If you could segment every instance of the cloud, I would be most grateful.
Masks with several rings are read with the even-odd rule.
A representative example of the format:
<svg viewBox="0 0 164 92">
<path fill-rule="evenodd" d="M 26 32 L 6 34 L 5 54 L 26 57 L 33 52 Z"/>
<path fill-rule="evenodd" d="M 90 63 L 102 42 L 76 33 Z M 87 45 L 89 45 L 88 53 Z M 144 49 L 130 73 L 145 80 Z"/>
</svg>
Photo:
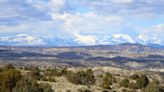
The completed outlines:
<svg viewBox="0 0 164 92">
<path fill-rule="evenodd" d="M 129 4 L 134 2 L 134 0 L 110 0 L 114 3 L 123 4 L 121 3 L 125 4 Z"/>
<path fill-rule="evenodd" d="M 7 35 L 28 34 L 37 37 L 44 38 L 52 40 L 56 38 L 59 38 L 63 40 L 67 40 L 68 39 L 76 42 L 79 44 L 87 45 L 100 44 L 109 44 L 113 42 L 130 42 L 134 43 L 135 41 L 143 43 L 157 43 L 164 44 L 164 39 L 162 34 L 164 34 L 164 27 L 162 19 L 160 19 L 163 14 L 164 16 L 164 1 L 162 0 L 154 1 L 156 0 L 1 0 L 0 3 L 1 8 L 0 9 L 0 36 Z M 145 20 L 149 20 L 149 23 L 145 21 Z M 131 24 L 129 27 L 128 23 Z"/>
<path fill-rule="evenodd" d="M 93 0 L 91 1 L 87 0 L 83 0 L 83 4 L 87 6 L 86 7 L 92 8 L 95 12 L 96 11 L 101 14 L 115 14 L 113 15 L 117 14 L 122 16 L 135 17 L 141 17 L 139 18 L 143 17 L 145 18 L 149 17 L 156 16 L 164 14 L 163 10 L 164 2 L 163 0 L 157 0 L 159 1 L 153 0 Z"/>
<path fill-rule="evenodd" d="M 89 42 L 91 45 L 95 44 L 96 40 L 95 36 L 92 35 L 96 33 L 98 34 L 101 33 L 106 33 L 111 32 L 108 30 L 109 31 L 105 31 L 106 29 L 110 29 L 110 27 L 116 27 L 121 24 L 123 20 L 118 16 L 101 16 L 94 14 L 96 13 L 92 13 L 78 14 L 80 13 L 74 14 L 70 14 L 66 13 L 62 14 L 58 14 L 54 13 L 53 15 L 52 13 L 52 19 L 53 17 L 54 21 L 61 21 L 63 22 L 63 26 L 61 30 L 67 31 L 66 32 L 70 35 L 75 38 L 76 41 L 80 41 L 78 42 L 83 44 L 86 43 L 86 45 L 89 45 Z M 112 32 L 112 30 L 110 31 Z"/>
<path fill-rule="evenodd" d="M 95 39 L 98 39 L 94 36 L 86 35 L 75 34 L 76 39 L 74 40 L 77 41 L 79 44 L 84 45 L 96 45 L 97 44 L 97 40 Z"/>
<path fill-rule="evenodd" d="M 137 38 L 139 40 L 137 42 L 146 44 L 147 43 L 163 44 L 164 44 L 164 36 L 163 38 L 164 30 L 164 24 L 155 24 L 157 25 L 153 25 L 146 28 L 142 27 L 136 27 L 136 30 L 139 34 Z"/>
<path fill-rule="evenodd" d="M 154 35 L 159 36 L 157 35 L 161 36 L 164 32 L 164 24 L 157 24 L 155 25 L 150 26 L 146 27 L 142 27 L 138 26 L 137 25 L 136 30 L 138 30 L 139 33 L 141 33 L 153 36 Z"/>
<path fill-rule="evenodd" d="M 49 3 L 52 8 L 51 10 L 54 12 L 58 12 L 62 11 L 65 6 L 65 1 L 67 0 L 51 0 Z"/>
<path fill-rule="evenodd" d="M 156 25 L 152 27 L 152 31 L 159 33 L 164 33 L 164 24 L 159 24 L 157 25 Z"/>
<path fill-rule="evenodd" d="M 143 34 L 139 34 L 136 39 L 136 42 L 143 44 L 162 44 L 162 41 L 160 40 L 161 39 L 156 36 L 150 36 Z"/>
<path fill-rule="evenodd" d="M 119 43 L 123 43 L 127 42 L 131 43 L 135 43 L 135 42 L 129 35 L 125 34 L 114 34 L 112 37 L 111 41 Z"/>
<path fill-rule="evenodd" d="M 0 7 L 1 5 L 0 12 L 1 10 L 0 15 L 0 24 L 3 25 L 18 25 L 24 23 L 32 22 L 37 21 L 41 21 L 48 20 L 51 18 L 48 16 L 48 12 L 44 10 L 38 9 L 40 8 L 35 7 L 30 3 L 25 0 L 4 0 L 4 2 L 0 2 Z"/>
<path fill-rule="evenodd" d="M 45 45 L 45 43 L 43 39 L 36 37 L 30 36 L 26 34 L 18 34 L 17 36 L 7 37 L 0 37 L 0 44 L 3 45 L 3 43 L 8 44 L 14 43 L 12 45 L 20 46 L 24 45 L 22 46 L 26 46 L 41 45 Z"/>
<path fill-rule="evenodd" d="M 148 37 L 143 34 L 139 34 L 137 37 L 137 41 L 143 44 L 146 44 L 148 41 Z"/>
</svg>

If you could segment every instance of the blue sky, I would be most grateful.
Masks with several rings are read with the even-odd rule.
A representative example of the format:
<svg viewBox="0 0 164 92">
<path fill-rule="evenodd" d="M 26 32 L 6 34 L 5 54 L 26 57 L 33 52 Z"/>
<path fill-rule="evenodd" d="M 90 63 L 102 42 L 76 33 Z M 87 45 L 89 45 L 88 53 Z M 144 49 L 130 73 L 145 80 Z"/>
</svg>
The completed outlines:
<svg viewBox="0 0 164 92">
<path fill-rule="evenodd" d="M 72 45 L 88 45 L 111 44 L 115 44 L 127 42 L 134 43 L 149 44 L 151 43 L 156 44 L 160 44 L 164 45 L 164 0 L 0 0 L 0 45 L 45 45 L 59 45 L 63 46 Z"/>
</svg>

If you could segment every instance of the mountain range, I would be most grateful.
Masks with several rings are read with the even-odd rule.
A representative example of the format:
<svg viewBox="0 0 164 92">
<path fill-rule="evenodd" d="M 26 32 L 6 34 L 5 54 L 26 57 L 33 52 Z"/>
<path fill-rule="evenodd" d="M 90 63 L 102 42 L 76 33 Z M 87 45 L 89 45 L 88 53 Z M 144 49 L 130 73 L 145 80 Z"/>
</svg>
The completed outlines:
<svg viewBox="0 0 164 92">
<path fill-rule="evenodd" d="M 88 46 L 88 44 L 86 45 L 87 44 L 82 44 L 76 40 L 72 38 L 70 39 L 64 39 L 60 37 L 46 38 L 36 36 L 32 36 L 27 34 L 19 34 L 15 36 L 1 36 L 0 39 L 0 45 L 7 46 Z M 150 47 L 159 48 L 164 48 L 164 46 L 162 42 L 161 42 L 156 38 L 148 39 L 143 36 L 144 35 L 139 35 L 138 37 L 134 38 L 130 37 L 129 35 L 123 34 L 113 34 L 115 35 L 106 36 L 102 39 L 97 39 L 94 44 L 90 44 L 93 45 L 115 45 L 123 43 L 137 43 L 150 46 Z"/>
</svg>

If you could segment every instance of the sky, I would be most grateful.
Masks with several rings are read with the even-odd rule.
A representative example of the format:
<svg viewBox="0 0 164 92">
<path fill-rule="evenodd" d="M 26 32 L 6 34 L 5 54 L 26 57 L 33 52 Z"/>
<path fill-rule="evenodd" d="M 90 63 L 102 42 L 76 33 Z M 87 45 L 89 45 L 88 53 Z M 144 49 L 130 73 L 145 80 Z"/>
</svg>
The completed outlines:
<svg viewBox="0 0 164 92">
<path fill-rule="evenodd" d="M 159 44 L 164 45 L 164 0 L 0 0 L 0 45 L 42 45 L 63 46 L 86 45 L 99 45 L 116 44 L 128 42 L 130 43 L 151 44 Z"/>
</svg>

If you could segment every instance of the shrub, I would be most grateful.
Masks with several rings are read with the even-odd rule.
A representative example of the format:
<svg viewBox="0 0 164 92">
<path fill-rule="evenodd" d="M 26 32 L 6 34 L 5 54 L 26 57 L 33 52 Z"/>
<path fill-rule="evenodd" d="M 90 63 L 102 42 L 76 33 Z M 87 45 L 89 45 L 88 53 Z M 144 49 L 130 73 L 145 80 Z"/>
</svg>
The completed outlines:
<svg viewBox="0 0 164 92">
<path fill-rule="evenodd" d="M 138 89 L 138 87 L 136 83 L 132 82 L 128 84 L 130 85 L 128 87 L 132 89 Z"/>
<path fill-rule="evenodd" d="M 11 64 L 7 64 L 6 66 L 5 64 L 4 71 L 6 70 L 13 69 L 14 69 L 13 65 Z"/>
<path fill-rule="evenodd" d="M 63 76 L 67 74 L 67 72 L 66 68 L 62 69 L 59 69 L 55 68 L 53 69 L 49 69 L 44 73 L 48 76 Z"/>
<path fill-rule="evenodd" d="M 48 84 L 38 84 L 35 80 L 28 78 L 22 78 L 16 85 L 16 87 L 15 87 L 13 92 L 52 92 L 52 89 L 50 85 Z"/>
<path fill-rule="evenodd" d="M 106 77 L 104 77 L 103 80 L 103 82 L 101 86 L 103 87 L 101 88 L 107 89 L 111 89 L 111 87 L 110 87 L 112 84 L 112 79 L 110 79 Z"/>
<path fill-rule="evenodd" d="M 44 77 L 40 80 L 44 81 L 55 82 L 57 81 L 53 78 L 51 77 Z"/>
<path fill-rule="evenodd" d="M 129 85 L 129 80 L 127 79 L 123 79 L 120 83 L 121 88 L 122 87 L 126 87 L 126 89 Z"/>
<path fill-rule="evenodd" d="M 149 81 L 146 75 L 141 75 L 137 80 L 136 79 L 137 83 L 138 88 L 144 88 L 148 85 Z"/>
<path fill-rule="evenodd" d="M 71 92 L 71 90 L 66 90 L 66 92 Z"/>
<path fill-rule="evenodd" d="M 31 79 L 26 78 L 22 78 L 16 85 L 16 87 L 15 87 L 13 92 L 39 92 L 39 86 L 36 81 L 35 81 Z"/>
<path fill-rule="evenodd" d="M 113 78 L 113 75 L 111 73 L 107 73 L 104 75 L 108 78 Z"/>
<path fill-rule="evenodd" d="M 103 78 L 103 75 L 98 75 L 98 78 Z"/>
<path fill-rule="evenodd" d="M 52 88 L 49 84 L 45 83 L 47 84 L 39 84 L 39 92 L 53 92 Z"/>
<path fill-rule="evenodd" d="M 162 90 L 156 81 L 152 81 L 154 82 L 149 83 L 145 89 L 144 88 L 142 92 L 163 92 L 164 90 Z"/>
<path fill-rule="evenodd" d="M 78 92 L 93 92 L 90 90 L 85 88 L 82 88 L 78 89 Z"/>
<path fill-rule="evenodd" d="M 16 70 L 10 65 L 6 65 L 4 69 L 5 70 L 1 72 L 0 75 L 0 92 L 12 92 L 12 90 L 15 86 L 17 82 L 21 79 L 22 75 L 21 74 L 18 70 Z"/>
<path fill-rule="evenodd" d="M 6 65 L 2 70 L 4 71 L 0 72 L 0 92 L 52 92 L 51 86 L 50 86 L 47 84 L 38 84 L 34 79 L 28 78 L 22 78 L 22 76 L 21 72 L 17 70 L 11 65 Z M 34 77 L 36 76 L 32 76 L 30 77 Z M 38 73 L 39 72 L 35 73 L 38 74 Z"/>
<path fill-rule="evenodd" d="M 135 80 L 139 78 L 139 75 L 135 74 L 132 75 L 128 78 Z"/>
<path fill-rule="evenodd" d="M 93 73 L 92 70 L 88 69 L 90 70 L 84 71 L 80 71 L 76 73 L 72 72 L 68 71 L 70 72 L 67 72 L 66 78 L 68 79 L 66 80 L 70 80 L 69 81 L 78 85 L 78 84 L 83 85 L 93 85 L 95 82 L 95 78 Z"/>
<path fill-rule="evenodd" d="M 65 68 L 61 70 L 61 75 L 65 76 L 67 73 L 67 69 Z"/>
<path fill-rule="evenodd" d="M 32 70 L 32 74 L 31 75 L 34 79 L 39 80 L 43 77 L 40 75 L 40 69 L 37 67 L 36 67 Z"/>
<path fill-rule="evenodd" d="M 108 92 L 110 91 L 104 90 L 101 92 Z"/>
</svg>

